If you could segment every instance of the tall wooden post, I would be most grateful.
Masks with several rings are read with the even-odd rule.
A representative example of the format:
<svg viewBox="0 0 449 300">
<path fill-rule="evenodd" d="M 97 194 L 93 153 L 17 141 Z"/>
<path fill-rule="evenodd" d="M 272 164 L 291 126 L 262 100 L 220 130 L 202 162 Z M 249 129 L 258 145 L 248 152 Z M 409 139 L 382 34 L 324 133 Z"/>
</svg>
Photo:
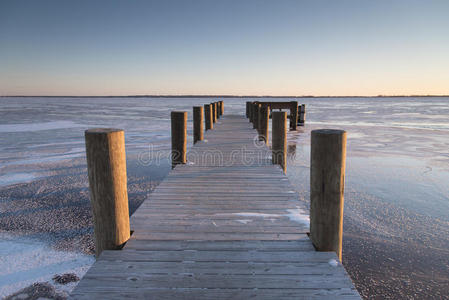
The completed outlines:
<svg viewBox="0 0 449 300">
<path fill-rule="evenodd" d="M 194 128 L 193 137 L 193 141 L 194 145 L 197 141 L 200 141 L 204 139 L 203 134 L 203 107 L 201 106 L 196 106 L 194 107 L 193 108 L 193 130 Z"/>
<path fill-rule="evenodd" d="M 246 117 L 249 118 L 249 107 L 250 103 L 248 100 L 246 103 Z"/>
<path fill-rule="evenodd" d="M 217 119 L 217 114 L 216 116 L 217 111 L 217 107 L 216 102 L 212 102 L 214 103 L 211 103 L 212 109 L 212 119 L 213 123 L 215 123 Z"/>
<path fill-rule="evenodd" d="M 304 126 L 305 125 L 306 113 L 306 108 L 304 103 L 303 105 L 302 103 L 300 112 L 299 117 L 299 122 L 300 126 Z"/>
<path fill-rule="evenodd" d="M 310 233 L 311 239 L 315 247 L 319 251 L 335 251 L 341 262 L 342 255 L 343 216 L 344 200 L 345 165 L 346 155 L 346 132 L 342 130 L 322 129 L 320 130 L 313 130 L 311 134 L 311 159 L 310 190 L 311 194 L 310 219 Z"/>
<path fill-rule="evenodd" d="M 130 236 L 129 216 L 127 186 L 126 161 L 124 135 L 124 131 L 119 129 L 90 129 L 85 131 L 85 141 L 90 193 L 91 202 L 94 220 L 95 250 L 97 259 L 103 250 L 113 250 L 120 249 Z"/>
<path fill-rule="evenodd" d="M 217 105 L 217 120 L 220 119 L 220 110 L 221 112 L 220 105 L 220 101 L 218 101 L 214 103 Z"/>
<path fill-rule="evenodd" d="M 248 109 L 249 111 L 249 120 L 252 124 L 253 120 L 253 102 L 250 102 Z"/>
<path fill-rule="evenodd" d="M 286 171 L 286 166 L 287 144 L 287 112 L 274 112 L 273 110 L 272 115 L 272 164 L 279 164 L 285 173 Z"/>
<path fill-rule="evenodd" d="M 267 105 L 262 105 L 259 111 L 259 140 L 264 141 L 267 145 L 268 143 L 268 133 L 269 119 L 270 107 Z"/>
<path fill-rule="evenodd" d="M 205 104 L 204 107 L 205 123 L 205 127 L 206 131 L 208 130 L 213 129 L 213 120 L 212 105 L 210 104 Z"/>
<path fill-rule="evenodd" d="M 296 101 L 291 101 L 290 110 L 290 128 L 291 130 L 295 130 L 297 129 L 298 117 L 298 102 Z"/>
<path fill-rule="evenodd" d="M 220 107 L 220 115 L 221 117 L 224 113 L 224 102 L 223 101 L 219 101 Z"/>
<path fill-rule="evenodd" d="M 187 132 L 187 112 L 177 111 L 171 111 L 171 127 L 172 149 L 172 165 L 173 167 L 178 164 L 186 164 L 186 154 Z"/>
<path fill-rule="evenodd" d="M 253 118 L 253 128 L 257 130 L 258 132 L 259 122 L 259 114 L 260 104 L 256 102 L 254 105 Z"/>
</svg>

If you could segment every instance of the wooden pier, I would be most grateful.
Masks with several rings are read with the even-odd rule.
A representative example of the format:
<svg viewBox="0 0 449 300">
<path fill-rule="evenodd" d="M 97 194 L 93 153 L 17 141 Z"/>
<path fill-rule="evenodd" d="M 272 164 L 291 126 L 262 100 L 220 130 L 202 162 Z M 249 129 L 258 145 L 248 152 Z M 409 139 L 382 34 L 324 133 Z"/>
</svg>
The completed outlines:
<svg viewBox="0 0 449 300">
<path fill-rule="evenodd" d="M 130 218 L 130 227 L 133 234 L 122 250 L 104 250 L 70 296 L 75 299 L 307 299 L 361 299 L 335 252 L 317 252 L 309 238 L 308 210 L 304 207 L 280 166 L 271 164 L 271 152 L 264 142 L 259 141 L 257 132 L 244 116 L 223 115 L 216 122 L 213 129 L 206 132 L 203 140 L 198 141 L 187 153 L 187 164 L 178 164 Z"/>
</svg>

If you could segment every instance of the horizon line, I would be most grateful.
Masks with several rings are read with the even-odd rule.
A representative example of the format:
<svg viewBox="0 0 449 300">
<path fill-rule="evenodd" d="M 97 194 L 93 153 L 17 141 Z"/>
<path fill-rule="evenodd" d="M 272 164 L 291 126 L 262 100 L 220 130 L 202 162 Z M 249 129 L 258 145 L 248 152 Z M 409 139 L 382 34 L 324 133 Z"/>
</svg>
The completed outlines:
<svg viewBox="0 0 449 300">
<path fill-rule="evenodd" d="M 406 97 L 449 97 L 449 94 L 431 95 L 433 94 L 425 95 L 378 95 L 340 95 L 336 96 L 322 95 L 252 95 L 231 95 L 227 94 L 219 95 L 205 95 L 201 94 L 199 95 L 191 94 L 193 95 L 185 94 L 172 95 L 142 94 L 138 94 L 136 95 L 67 95 L 0 95 L 1 98 L 10 97 L 18 98 L 21 97 L 25 98 L 26 97 L 60 98 L 383 98 Z"/>
</svg>

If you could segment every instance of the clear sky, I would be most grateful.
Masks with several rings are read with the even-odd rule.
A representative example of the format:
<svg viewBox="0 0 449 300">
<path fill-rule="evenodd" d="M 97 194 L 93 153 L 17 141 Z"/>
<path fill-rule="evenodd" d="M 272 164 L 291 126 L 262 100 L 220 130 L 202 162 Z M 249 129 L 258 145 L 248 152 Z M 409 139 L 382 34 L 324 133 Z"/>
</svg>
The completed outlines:
<svg viewBox="0 0 449 300">
<path fill-rule="evenodd" d="M 246 95 L 349 95 L 408 94 L 449 94 L 449 1 L 419 0 L 396 0 L 262 1 L 193 0 L 173 1 L 129 1 L 0 0 L 0 95 L 118 95 L 141 94 L 223 94 Z"/>
</svg>

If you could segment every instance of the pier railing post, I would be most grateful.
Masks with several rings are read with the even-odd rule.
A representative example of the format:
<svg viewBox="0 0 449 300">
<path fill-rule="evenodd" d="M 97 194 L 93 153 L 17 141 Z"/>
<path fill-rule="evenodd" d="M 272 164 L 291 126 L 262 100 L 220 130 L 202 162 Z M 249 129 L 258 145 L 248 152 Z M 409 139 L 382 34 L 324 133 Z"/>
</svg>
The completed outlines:
<svg viewBox="0 0 449 300">
<path fill-rule="evenodd" d="M 171 111 L 171 128 L 172 150 L 172 165 L 173 167 L 178 164 L 186 164 L 186 146 L 187 140 L 186 142 L 187 132 L 187 112 L 177 111 Z"/>
<path fill-rule="evenodd" d="M 291 101 L 290 110 L 290 128 L 291 130 L 295 130 L 297 129 L 298 117 L 298 102 L 296 101 Z"/>
<path fill-rule="evenodd" d="M 212 105 L 210 104 L 205 104 L 204 106 L 205 124 L 205 131 L 213 129 L 213 120 Z"/>
<path fill-rule="evenodd" d="M 260 107 L 259 114 L 259 140 L 264 141 L 266 145 L 267 143 L 268 145 L 268 134 L 269 118 L 270 108 L 268 105 L 264 105 Z"/>
<path fill-rule="evenodd" d="M 86 152 L 89 182 L 91 204 L 93 209 L 95 244 L 95 251 L 97 259 L 103 250 L 113 250 L 120 249 L 130 236 L 127 184 L 126 161 L 124 131 L 119 129 L 90 129 L 85 131 Z"/>
<path fill-rule="evenodd" d="M 217 112 L 217 120 L 220 119 L 220 101 L 216 101 L 218 102 L 214 102 L 216 106 Z"/>
<path fill-rule="evenodd" d="M 194 128 L 193 137 L 193 141 L 194 145 L 197 141 L 200 141 L 204 139 L 203 131 L 203 107 L 201 106 L 196 106 L 194 107 L 193 108 L 193 130 Z"/>
<path fill-rule="evenodd" d="M 304 126 L 305 125 L 306 113 L 306 109 L 305 104 L 302 104 L 301 107 L 299 117 L 299 122 L 300 126 Z"/>
<path fill-rule="evenodd" d="M 256 102 L 254 105 L 254 109 L 253 122 L 253 128 L 257 130 L 258 132 L 259 128 L 259 116 L 260 104 Z"/>
<path fill-rule="evenodd" d="M 287 143 L 287 112 L 274 112 L 273 110 L 272 115 L 272 164 L 279 164 L 285 173 L 286 171 L 286 165 Z"/>
<path fill-rule="evenodd" d="M 342 254 L 343 216 L 346 149 L 346 132 L 342 130 L 320 129 L 322 130 L 313 130 L 311 134 L 311 155 L 310 194 L 311 199 L 310 214 L 310 236 L 315 248 L 319 251 L 335 251 L 341 262 Z"/>
<path fill-rule="evenodd" d="M 220 115 L 221 117 L 224 113 L 224 102 L 223 101 L 219 101 L 220 107 Z"/>
<path fill-rule="evenodd" d="M 253 104 L 254 106 L 253 102 L 250 102 L 248 109 L 249 119 L 250 123 L 254 122 L 253 121 Z"/>
</svg>

